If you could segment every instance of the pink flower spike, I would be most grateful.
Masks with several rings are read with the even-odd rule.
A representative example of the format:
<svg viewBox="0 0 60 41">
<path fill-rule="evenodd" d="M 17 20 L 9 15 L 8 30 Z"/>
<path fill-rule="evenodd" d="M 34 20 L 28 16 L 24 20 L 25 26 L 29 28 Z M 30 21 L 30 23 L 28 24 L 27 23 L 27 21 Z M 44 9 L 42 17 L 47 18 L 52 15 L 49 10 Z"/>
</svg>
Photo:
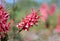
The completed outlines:
<svg viewBox="0 0 60 41">
<path fill-rule="evenodd" d="M 47 14 L 48 9 L 48 5 L 47 4 L 43 4 L 40 9 L 40 12 L 42 17 L 41 18 L 43 22 L 45 22 L 48 16 L 48 12 Z"/>
<path fill-rule="evenodd" d="M 58 15 L 58 20 L 57 21 L 59 26 L 60 24 L 60 15 Z"/>
<path fill-rule="evenodd" d="M 22 21 L 16 26 L 19 28 L 23 27 L 22 28 L 22 30 L 24 30 L 28 31 L 30 27 L 31 27 L 37 23 L 39 23 L 37 21 L 39 20 L 40 16 L 38 16 L 38 15 L 35 11 L 33 8 L 31 14 L 27 15 L 26 18 L 22 19 Z M 24 23 L 23 24 L 23 22 L 24 22 Z M 19 24 L 20 24 L 20 25 L 19 26 Z"/>
<path fill-rule="evenodd" d="M 58 20 L 57 25 L 55 29 L 55 32 L 60 33 L 60 15 L 58 15 L 58 19 L 57 22 Z"/>
<path fill-rule="evenodd" d="M 49 12 L 49 13 L 51 16 L 54 15 L 56 9 L 56 5 L 54 4 L 50 7 Z"/>
</svg>

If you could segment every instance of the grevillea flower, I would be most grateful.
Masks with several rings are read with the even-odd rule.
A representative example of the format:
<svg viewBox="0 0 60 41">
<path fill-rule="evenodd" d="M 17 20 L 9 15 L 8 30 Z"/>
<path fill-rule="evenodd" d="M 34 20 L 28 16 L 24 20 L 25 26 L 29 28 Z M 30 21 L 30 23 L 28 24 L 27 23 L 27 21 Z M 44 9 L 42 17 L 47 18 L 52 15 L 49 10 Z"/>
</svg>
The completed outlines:
<svg viewBox="0 0 60 41">
<path fill-rule="evenodd" d="M 48 13 L 49 11 L 49 15 L 52 15 L 50 16 L 54 15 L 56 9 L 56 5 L 54 3 L 49 9 Z"/>
<path fill-rule="evenodd" d="M 0 4 L 0 38 L 2 38 L 5 32 L 6 34 L 8 32 L 10 23 L 7 23 L 7 21 L 9 17 L 9 16 L 7 12 L 6 13 L 4 9 Z"/>
<path fill-rule="evenodd" d="M 46 4 L 42 4 L 41 9 L 40 7 L 40 12 L 42 17 L 41 18 L 44 23 L 47 19 L 48 15 L 47 11 L 48 9 L 48 5 Z"/>
<path fill-rule="evenodd" d="M 32 13 L 26 16 L 27 17 L 23 19 L 17 26 L 19 29 L 23 28 L 21 29 L 26 31 L 29 30 L 30 26 L 31 28 L 32 26 L 37 24 L 38 22 L 38 18 L 39 20 L 40 16 L 38 16 L 38 12 L 34 11 L 34 9 L 32 9 Z"/>
<path fill-rule="evenodd" d="M 58 17 L 58 21 L 57 25 L 55 29 L 55 32 L 60 33 L 60 14 Z"/>
</svg>

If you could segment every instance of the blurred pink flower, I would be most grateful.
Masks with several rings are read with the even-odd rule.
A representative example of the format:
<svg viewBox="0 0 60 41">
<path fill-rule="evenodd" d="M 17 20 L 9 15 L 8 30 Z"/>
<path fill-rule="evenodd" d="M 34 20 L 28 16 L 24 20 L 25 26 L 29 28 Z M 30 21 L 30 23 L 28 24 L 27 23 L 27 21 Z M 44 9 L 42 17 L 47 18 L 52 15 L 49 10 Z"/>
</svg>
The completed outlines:
<svg viewBox="0 0 60 41">
<path fill-rule="evenodd" d="M 56 29 L 55 27 L 55 32 L 60 33 L 60 15 L 58 15 L 58 19 Z"/>
<path fill-rule="evenodd" d="M 49 15 L 52 15 L 50 16 L 54 15 L 56 9 L 56 5 L 54 3 L 49 9 L 48 13 L 49 11 Z"/>
<path fill-rule="evenodd" d="M 41 15 L 42 17 L 41 18 L 43 22 L 45 22 L 48 16 L 47 9 L 48 11 L 48 5 L 46 4 L 42 4 L 41 8 L 40 9 Z"/>
<path fill-rule="evenodd" d="M 57 21 L 59 26 L 60 24 L 60 15 L 58 15 L 58 20 Z"/>
</svg>

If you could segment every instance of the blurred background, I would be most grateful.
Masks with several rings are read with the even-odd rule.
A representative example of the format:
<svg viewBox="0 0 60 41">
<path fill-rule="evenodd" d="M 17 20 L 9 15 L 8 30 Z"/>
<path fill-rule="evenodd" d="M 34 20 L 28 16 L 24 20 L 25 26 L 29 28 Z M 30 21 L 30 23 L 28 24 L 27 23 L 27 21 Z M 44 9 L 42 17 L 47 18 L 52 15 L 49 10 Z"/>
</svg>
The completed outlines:
<svg viewBox="0 0 60 41">
<path fill-rule="evenodd" d="M 8 41 L 55 41 L 54 39 L 56 38 L 51 39 L 51 37 L 58 37 L 58 39 L 60 39 L 60 37 L 59 37 L 60 35 L 59 36 L 58 35 L 57 36 L 54 34 L 54 28 L 56 28 L 56 25 L 57 25 L 57 15 L 60 13 L 60 0 L 0 0 L 0 4 L 2 4 L 7 12 L 10 14 L 10 17 L 8 21 L 10 21 L 11 20 L 12 24 L 11 24 L 11 28 L 8 34 L 9 35 Z M 42 4 L 45 3 L 49 4 L 49 6 L 52 5 L 53 3 L 56 4 L 56 11 L 55 14 L 52 17 L 49 17 L 48 22 L 49 25 L 51 25 L 50 23 L 52 23 L 52 28 L 46 28 L 44 27 L 44 23 L 42 21 L 38 23 L 38 26 L 34 26 L 32 28 L 31 27 L 29 31 L 21 31 L 20 33 L 17 34 L 16 33 L 18 29 L 17 29 L 17 27 L 15 26 L 18 23 L 22 20 L 23 17 L 26 17 L 27 14 L 30 14 L 31 10 L 32 7 L 34 7 L 34 9 L 38 10 L 38 9 L 40 9 L 40 8 Z M 58 40 L 55 40 L 58 41 Z M 54 21 L 52 22 L 52 21 Z M 60 40 L 59 41 L 60 41 Z"/>
</svg>

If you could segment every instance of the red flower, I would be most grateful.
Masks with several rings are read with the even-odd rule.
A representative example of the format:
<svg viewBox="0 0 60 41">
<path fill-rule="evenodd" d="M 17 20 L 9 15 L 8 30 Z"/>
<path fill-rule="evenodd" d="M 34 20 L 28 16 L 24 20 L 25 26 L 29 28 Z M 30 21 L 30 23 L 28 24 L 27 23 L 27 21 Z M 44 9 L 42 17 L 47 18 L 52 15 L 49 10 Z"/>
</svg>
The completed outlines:
<svg viewBox="0 0 60 41">
<path fill-rule="evenodd" d="M 3 38 L 1 36 L 3 35 L 1 34 L 7 33 L 9 29 L 9 25 L 11 24 L 7 23 L 7 19 L 8 21 L 9 15 L 7 13 L 7 11 L 6 13 L 4 9 L 0 4 L 0 38 Z"/>
<path fill-rule="evenodd" d="M 27 17 L 23 19 L 17 26 L 19 29 L 23 28 L 21 29 L 26 31 L 30 29 L 29 28 L 33 26 L 34 24 L 38 23 L 38 18 L 39 20 L 40 16 L 39 17 L 37 13 L 39 13 L 33 10 L 35 9 L 33 9 L 31 14 L 26 16 Z"/>
</svg>

